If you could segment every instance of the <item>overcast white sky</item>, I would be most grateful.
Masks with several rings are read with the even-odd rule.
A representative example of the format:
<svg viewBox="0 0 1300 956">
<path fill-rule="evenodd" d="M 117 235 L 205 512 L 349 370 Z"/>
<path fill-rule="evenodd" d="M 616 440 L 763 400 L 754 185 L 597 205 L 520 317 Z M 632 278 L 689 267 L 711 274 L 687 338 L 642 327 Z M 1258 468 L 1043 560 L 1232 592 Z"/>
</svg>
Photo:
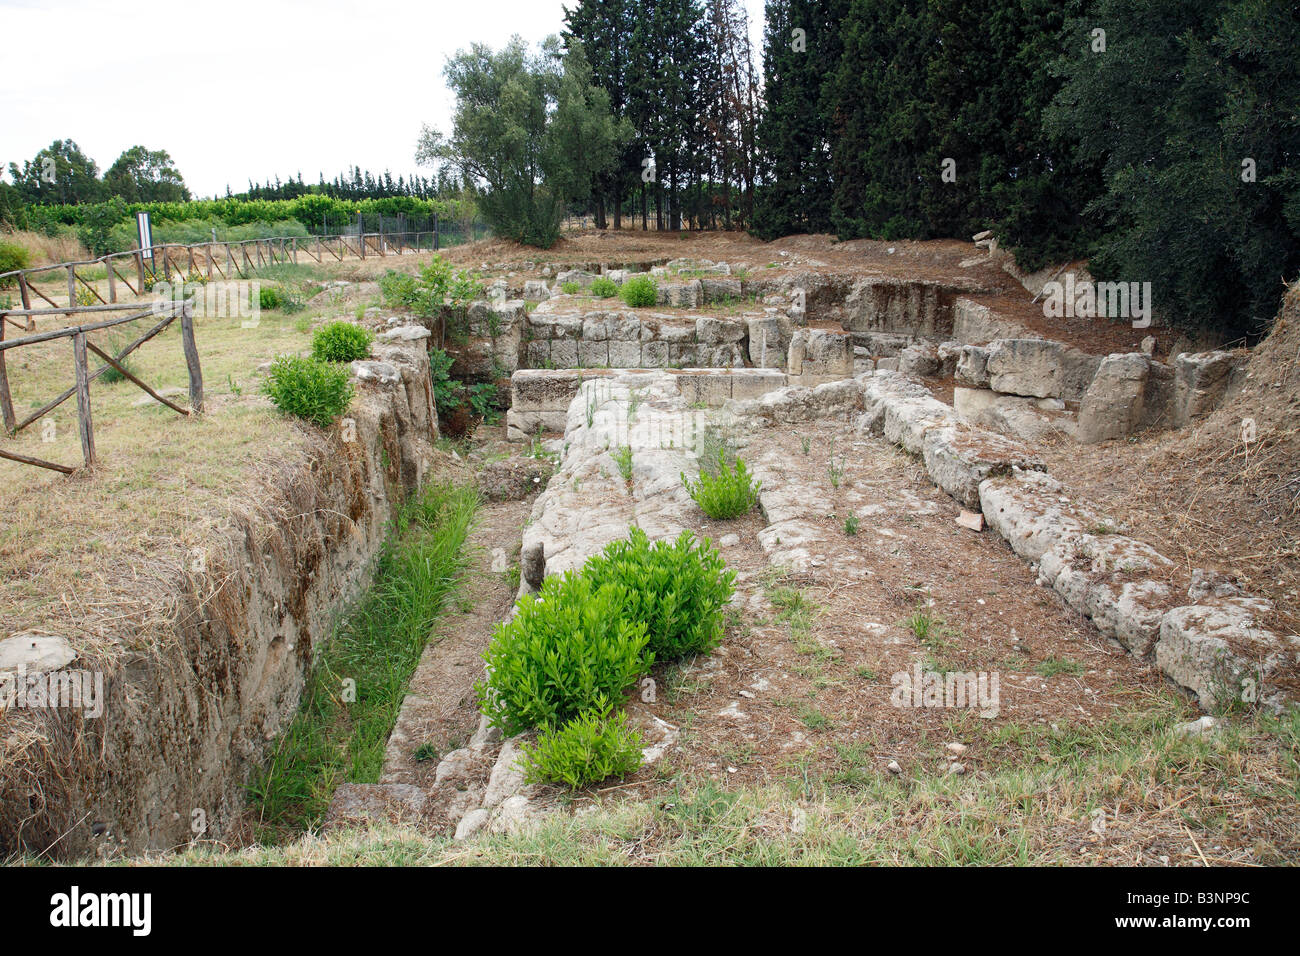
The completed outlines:
<svg viewBox="0 0 1300 956">
<path fill-rule="evenodd" d="M 56 139 L 73 139 L 104 171 L 124 149 L 136 144 L 169 151 L 192 191 L 199 197 L 246 189 L 248 181 L 297 175 L 313 183 L 322 171 L 328 180 L 353 163 L 377 173 L 390 168 L 394 177 L 415 171 L 414 148 L 423 121 L 448 131 L 453 102 L 441 75 L 446 56 L 476 41 L 499 47 L 515 32 L 534 43 L 561 29 L 563 0 L 470 0 L 419 2 L 384 0 L 275 0 L 156 4 L 78 0 L 0 0 L 0 32 L 5 50 L 0 65 L 0 163 L 23 162 Z M 761 49 L 763 0 L 748 0 L 756 57 Z"/>
</svg>

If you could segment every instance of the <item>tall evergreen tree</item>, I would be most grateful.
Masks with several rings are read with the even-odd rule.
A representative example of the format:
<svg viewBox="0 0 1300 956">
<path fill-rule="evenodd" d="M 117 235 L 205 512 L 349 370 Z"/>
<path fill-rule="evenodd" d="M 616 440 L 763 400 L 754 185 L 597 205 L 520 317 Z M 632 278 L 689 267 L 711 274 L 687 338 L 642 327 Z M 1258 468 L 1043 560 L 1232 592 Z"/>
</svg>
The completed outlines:
<svg viewBox="0 0 1300 956">
<path fill-rule="evenodd" d="M 1228 335 L 1260 334 L 1277 311 L 1282 281 L 1295 279 L 1300 266 L 1300 42 L 1300 10 L 1289 0 L 1098 0 L 1089 16 L 1074 23 L 1074 53 L 1062 65 L 1067 81 L 1046 115 L 1048 130 L 1073 141 L 1080 156 L 1103 164 L 1104 192 L 1089 209 L 1101 219 L 1100 237 L 1090 267 L 1099 279 L 1152 282 L 1155 314 L 1171 324 L 1218 330 Z M 1092 31 L 1100 25 L 1107 31 L 1105 53 L 1095 51 Z"/>
<path fill-rule="evenodd" d="M 846 0 L 767 0 L 763 51 L 765 103 L 756 134 L 764 170 L 763 183 L 756 194 L 754 229 L 765 239 L 792 233 L 829 231 L 832 223 L 833 181 L 832 152 L 837 104 L 830 84 L 843 57 L 843 35 Z"/>
</svg>

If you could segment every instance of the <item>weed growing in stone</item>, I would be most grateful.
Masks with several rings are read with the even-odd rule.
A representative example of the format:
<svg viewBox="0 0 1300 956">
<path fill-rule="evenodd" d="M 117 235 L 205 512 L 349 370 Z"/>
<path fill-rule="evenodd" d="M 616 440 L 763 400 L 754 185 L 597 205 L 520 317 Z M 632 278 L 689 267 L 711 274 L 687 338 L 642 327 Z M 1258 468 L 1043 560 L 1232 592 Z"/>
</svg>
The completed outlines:
<svg viewBox="0 0 1300 956">
<path fill-rule="evenodd" d="M 755 482 L 742 459 L 737 458 L 733 469 L 727 462 L 725 452 L 720 451 L 718 455 L 718 466 L 713 475 L 703 469 L 694 484 L 682 472 L 681 481 L 692 498 L 710 518 L 717 520 L 732 519 L 748 513 L 757 503 L 762 482 Z"/>
<path fill-rule="evenodd" d="M 732 597 L 735 573 L 726 569 L 725 562 L 707 539 L 698 543 L 690 532 L 684 532 L 674 542 L 658 541 L 652 545 L 643 529 L 632 527 L 629 538 L 611 543 L 602 553 L 589 559 L 582 572 L 595 586 L 616 585 L 624 590 L 623 617 L 646 625 L 649 649 L 659 661 L 710 651 L 721 639 L 723 631 L 723 611 Z"/>
<path fill-rule="evenodd" d="M 611 453 L 611 457 L 614 459 L 625 482 L 631 483 L 633 477 L 633 452 L 631 447 L 627 445 L 622 445 Z"/>
<path fill-rule="evenodd" d="M 508 737 L 534 727 L 557 726 L 570 719 L 590 712 L 607 713 L 610 704 L 650 666 L 655 656 L 646 650 L 649 639 L 645 622 L 631 620 L 622 613 L 625 596 L 616 585 L 595 586 L 587 577 L 570 572 L 546 578 L 539 593 L 521 597 L 514 618 L 500 625 L 485 655 L 490 675 L 476 686 L 484 714 Z"/>
<path fill-rule="evenodd" d="M 653 306 L 657 302 L 658 294 L 657 285 L 654 279 L 646 274 L 628 278 L 623 284 L 621 290 L 621 297 L 626 305 L 633 308 Z"/>
<path fill-rule="evenodd" d="M 351 322 L 336 321 L 324 325 L 314 333 L 312 343 L 313 357 L 321 361 L 341 363 L 365 359 L 369 354 L 374 335 L 368 330 Z"/>
</svg>

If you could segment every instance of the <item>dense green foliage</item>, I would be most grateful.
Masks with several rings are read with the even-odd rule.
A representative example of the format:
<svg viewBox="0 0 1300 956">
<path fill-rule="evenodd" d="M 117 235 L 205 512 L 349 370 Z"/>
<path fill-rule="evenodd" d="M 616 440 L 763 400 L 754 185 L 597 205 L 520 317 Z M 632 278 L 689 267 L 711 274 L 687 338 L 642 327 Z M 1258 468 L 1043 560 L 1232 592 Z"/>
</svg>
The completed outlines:
<svg viewBox="0 0 1300 956">
<path fill-rule="evenodd" d="M 627 597 L 617 585 L 596 588 L 588 578 L 568 572 L 562 576 L 547 577 L 538 593 L 521 597 L 514 618 L 500 625 L 485 655 L 490 673 L 477 687 L 484 713 L 507 737 L 533 727 L 557 726 L 570 718 L 593 712 L 603 714 L 653 661 L 653 655 L 646 652 L 648 637 L 645 623 L 627 619 L 621 612 Z"/>
<path fill-rule="evenodd" d="M 609 298 L 618 294 L 618 285 L 612 280 L 604 276 L 600 276 L 593 280 L 590 289 L 592 295 L 599 298 Z"/>
<path fill-rule="evenodd" d="M 0 242 L 0 274 L 27 268 L 30 264 L 30 257 L 28 251 L 25 247 L 14 244 Z M 0 280 L 0 288 L 15 284 L 11 278 L 10 280 Z"/>
<path fill-rule="evenodd" d="M 455 359 L 444 350 L 432 348 L 430 352 L 431 375 L 433 383 L 435 405 L 440 418 L 446 422 L 459 409 L 468 402 L 472 414 L 493 425 L 500 415 L 497 405 L 499 396 L 496 384 L 489 382 L 470 383 L 455 379 L 450 375 Z"/>
<path fill-rule="evenodd" d="M 272 363 L 262 390 L 282 412 L 299 417 L 320 427 L 327 427 L 346 410 L 353 396 L 353 390 L 348 369 L 312 358 L 280 356 Z"/>
<path fill-rule="evenodd" d="M 607 160 L 595 165 L 591 191 L 596 225 L 603 229 L 612 210 L 615 228 L 620 228 L 624 214 L 640 215 L 644 227 L 652 213 L 659 229 L 676 229 L 687 225 L 729 228 L 748 221 L 756 174 L 755 118 L 759 110 L 759 81 L 750 47 L 747 15 L 742 0 L 657 0 L 651 4 L 627 0 L 582 0 L 565 10 L 564 42 L 567 48 L 583 47 L 590 59 L 592 82 L 608 94 L 609 109 L 616 122 L 627 122 L 632 134 Z"/>
<path fill-rule="evenodd" d="M 1082 156 L 1103 166 L 1104 184 L 1087 209 L 1101 226 L 1090 269 L 1099 280 L 1152 281 L 1157 318 L 1185 327 L 1218 329 L 1229 336 L 1262 333 L 1278 310 L 1283 283 L 1300 274 L 1300 19 L 1300 7 L 1289 0 L 1095 0 L 1087 16 L 1071 24 L 1070 54 L 1060 65 L 1067 82 L 1046 115 L 1046 128 L 1073 141 Z M 1096 22 L 1107 26 L 1108 48 L 1104 55 L 1083 52 Z"/>
<path fill-rule="evenodd" d="M 829 98 L 829 83 L 838 65 L 842 49 L 841 20 L 849 0 L 790 0 L 767 3 L 763 58 L 765 111 L 756 131 L 762 159 L 765 185 L 759 190 L 755 200 L 753 231 L 766 240 L 801 232 L 815 233 L 830 232 L 833 195 L 832 160 L 833 115 Z M 803 30 L 802 42 L 796 42 L 794 30 Z"/>
<path fill-rule="evenodd" d="M 323 362 L 348 362 L 365 359 L 369 354 L 374 337 L 370 331 L 354 323 L 342 320 L 329 323 L 321 327 L 313 334 L 312 347 L 313 357 Z"/>
<path fill-rule="evenodd" d="M 602 553 L 589 559 L 582 572 L 595 586 L 618 585 L 625 593 L 623 617 L 647 625 L 648 648 L 659 661 L 710 651 L 721 639 L 723 628 L 722 610 L 732 597 L 735 575 L 708 541 L 696 542 L 691 532 L 683 532 L 675 542 L 658 541 L 652 545 L 642 528 L 632 527 L 629 539 L 613 542 Z"/>
<path fill-rule="evenodd" d="M 718 644 L 723 632 L 723 609 L 731 599 L 735 577 L 708 541 L 699 542 L 687 531 L 674 542 L 651 543 L 643 530 L 634 526 L 628 539 L 612 543 L 586 563 L 580 572 L 548 577 L 538 593 L 521 597 L 514 617 L 500 626 L 485 656 L 489 676 L 476 687 L 483 713 L 508 736 L 536 727 L 538 744 L 524 747 L 526 773 L 533 782 L 558 782 L 576 788 L 612 775 L 628 774 L 640 765 L 639 742 L 617 705 L 624 691 L 657 661 L 707 652 Z"/>
<path fill-rule="evenodd" d="M 1260 333 L 1277 310 L 1282 281 L 1296 278 L 1300 265 L 1300 9 L 1285 0 L 994 0 L 768 0 L 764 55 L 766 109 L 757 129 L 766 173 L 757 196 L 755 230 L 766 239 L 798 231 L 834 231 L 840 238 L 961 238 L 990 227 L 1026 269 L 1091 255 L 1093 275 L 1103 281 L 1152 282 L 1156 319 L 1175 327 L 1216 329 L 1227 337 Z M 806 32 L 806 49 L 795 50 L 791 32 Z"/>
<path fill-rule="evenodd" d="M 638 769 L 642 760 L 640 735 L 627 724 L 626 715 L 620 711 L 605 715 L 593 711 L 578 716 L 558 727 L 548 727 L 539 732 L 536 745 L 522 744 L 520 763 L 528 783 L 560 783 L 574 789 L 615 776 L 622 777 Z"/>
<path fill-rule="evenodd" d="M 648 275 L 638 275 L 629 278 L 623 282 L 620 292 L 623 302 L 630 307 L 648 307 L 656 304 L 658 295 L 658 288 L 654 278 Z"/>
<path fill-rule="evenodd" d="M 747 514 L 758 501 L 761 482 L 755 483 L 743 460 L 736 459 L 734 467 L 728 462 L 726 452 L 719 451 L 716 468 L 702 469 L 697 480 L 693 483 L 682 473 L 681 481 L 692 498 L 711 519 L 726 520 Z"/>
<path fill-rule="evenodd" d="M 591 195 L 596 171 L 611 161 L 630 133 L 630 126 L 612 119 L 607 92 L 592 84 L 590 67 L 580 44 L 561 57 L 557 41 L 552 37 L 534 54 L 518 36 L 497 53 L 478 43 L 448 59 L 443 74 L 458 100 L 449 139 L 426 126 L 417 153 L 422 161 L 454 164 L 468 181 L 486 186 L 479 201 L 482 213 L 497 234 L 531 245 L 548 247 L 556 241 L 566 202 L 583 202 Z"/>
<path fill-rule="evenodd" d="M 386 306 L 407 308 L 419 316 L 431 318 L 447 313 L 448 317 L 463 320 L 467 306 L 483 294 L 481 279 L 472 271 L 455 269 L 448 260 L 436 254 L 430 262 L 420 268 L 416 275 L 389 270 L 379 278 L 380 291 Z"/>
</svg>

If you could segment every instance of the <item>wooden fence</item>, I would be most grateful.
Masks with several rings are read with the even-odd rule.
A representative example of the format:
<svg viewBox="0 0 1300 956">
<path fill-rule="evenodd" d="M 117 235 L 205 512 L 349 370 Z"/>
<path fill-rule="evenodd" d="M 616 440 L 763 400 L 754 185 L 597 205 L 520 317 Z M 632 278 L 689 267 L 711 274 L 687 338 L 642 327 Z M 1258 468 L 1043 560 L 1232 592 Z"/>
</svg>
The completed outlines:
<svg viewBox="0 0 1300 956">
<path fill-rule="evenodd" d="M 194 301 L 160 302 L 146 311 L 95 323 L 61 328 L 5 341 L 5 321 L 0 320 L 0 412 L 6 432 L 13 437 L 75 395 L 77 400 L 78 424 L 84 467 L 93 467 L 96 462 L 89 384 L 111 368 L 143 390 L 155 400 L 182 415 L 202 414 L 203 408 L 203 381 L 193 328 Z M 6 366 L 6 352 L 21 347 L 64 338 L 72 339 L 74 385 L 20 421 L 16 421 Z M 162 396 L 125 367 L 124 361 L 130 354 L 170 326 L 179 317 L 182 345 L 189 374 L 189 409 L 182 408 Z M 87 333 L 110 328 L 150 317 L 161 317 L 156 325 L 114 355 L 104 351 L 87 338 Z M 0 458 L 71 474 L 78 468 L 20 454 L 0 448 Z M 59 308 L 39 311 L 34 314 L 70 311 L 84 313 L 138 310 L 140 305 L 119 306 L 106 304 L 69 310 Z M 92 352 L 105 363 L 92 372 L 89 367 L 89 356 Z M 22 313 L 30 320 L 32 313 Z"/>
<path fill-rule="evenodd" d="M 110 305 L 118 303 L 120 285 L 138 298 L 146 294 L 146 284 L 161 276 L 169 282 L 174 274 L 183 282 L 192 275 L 205 279 L 247 279 L 261 266 L 300 262 L 303 257 L 319 262 L 404 254 L 413 251 L 440 249 L 440 228 L 435 216 L 432 230 L 415 232 L 341 234 L 329 236 L 256 239 L 232 242 L 216 241 L 188 245 L 168 244 L 107 255 L 94 259 L 29 268 L 0 274 L 0 289 L 16 283 L 21 301 L 21 309 L 0 310 L 0 327 L 7 321 L 29 332 L 35 328 L 33 303 L 38 297 L 50 307 L 44 311 L 75 312 L 93 304 Z M 51 294 L 35 285 L 34 278 L 50 273 L 66 273 L 66 306 L 60 302 L 61 292 Z M 85 277 L 87 269 L 104 268 L 107 280 L 107 297 Z M 27 321 L 20 325 L 13 317 L 24 315 Z"/>
</svg>

